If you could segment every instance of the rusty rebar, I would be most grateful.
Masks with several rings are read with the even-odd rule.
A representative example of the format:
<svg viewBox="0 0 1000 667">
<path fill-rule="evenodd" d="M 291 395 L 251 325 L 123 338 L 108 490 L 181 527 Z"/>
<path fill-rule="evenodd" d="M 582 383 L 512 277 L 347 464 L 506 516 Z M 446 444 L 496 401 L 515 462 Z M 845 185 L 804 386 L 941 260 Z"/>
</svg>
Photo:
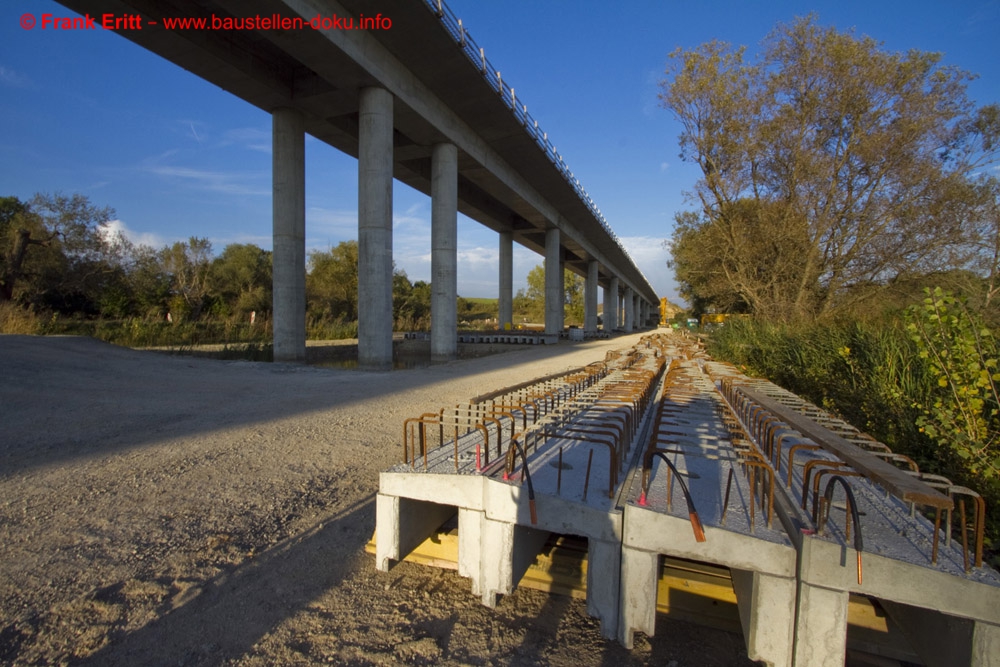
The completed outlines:
<svg viewBox="0 0 1000 667">
<path fill-rule="evenodd" d="M 862 585 L 862 562 L 863 540 L 860 519 L 856 501 L 852 489 L 845 479 L 839 475 L 834 475 L 828 482 L 824 494 L 824 501 L 821 507 L 820 520 L 817 524 L 817 532 L 821 535 L 832 504 L 834 483 L 839 482 L 845 492 L 847 508 L 847 514 L 846 521 L 853 522 L 855 527 L 854 546 L 857 553 L 857 584 Z M 849 535 L 849 527 L 845 523 L 845 535 Z"/>
</svg>

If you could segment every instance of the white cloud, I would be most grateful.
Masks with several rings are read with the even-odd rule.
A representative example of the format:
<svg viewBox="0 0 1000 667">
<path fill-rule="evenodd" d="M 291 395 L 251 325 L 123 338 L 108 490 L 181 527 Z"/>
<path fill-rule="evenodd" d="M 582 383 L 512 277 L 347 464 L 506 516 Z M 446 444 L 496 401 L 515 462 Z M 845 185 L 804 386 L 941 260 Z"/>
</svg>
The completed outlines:
<svg viewBox="0 0 1000 667">
<path fill-rule="evenodd" d="M 115 219 L 110 221 L 101 227 L 101 233 L 105 239 L 112 240 L 116 238 L 124 238 L 136 245 L 144 245 L 156 248 L 160 248 L 169 243 L 168 239 L 156 233 L 144 232 L 139 232 L 129 229 L 125 223 L 119 219 Z"/>
<path fill-rule="evenodd" d="M 189 183 L 199 189 L 230 195 L 249 196 L 268 196 L 272 195 L 272 188 L 252 184 L 258 183 L 266 178 L 270 181 L 270 175 L 257 172 L 226 172 L 159 165 L 145 166 L 145 171 L 165 178 Z"/>
<path fill-rule="evenodd" d="M 6 66 L 0 65 L 0 83 L 13 87 L 20 88 L 27 88 L 31 87 L 31 81 L 25 76 Z"/>
<path fill-rule="evenodd" d="M 238 145 L 248 150 L 264 153 L 270 155 L 272 152 L 272 134 L 259 128 L 247 127 L 245 128 L 235 128 L 225 131 L 219 145 L 221 147 L 233 145 Z"/>
<path fill-rule="evenodd" d="M 633 260 L 659 295 L 668 297 L 673 301 L 677 302 L 677 286 L 673 276 L 673 271 L 667 267 L 666 263 L 670 258 L 669 248 L 664 245 L 666 238 L 651 236 L 620 237 L 622 243 Z"/>
</svg>

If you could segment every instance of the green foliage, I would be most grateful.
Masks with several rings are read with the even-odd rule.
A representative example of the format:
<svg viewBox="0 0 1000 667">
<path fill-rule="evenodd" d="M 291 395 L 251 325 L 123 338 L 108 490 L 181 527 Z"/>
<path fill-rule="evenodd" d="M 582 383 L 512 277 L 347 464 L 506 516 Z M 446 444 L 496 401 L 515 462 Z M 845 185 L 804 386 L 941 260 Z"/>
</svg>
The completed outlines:
<svg viewBox="0 0 1000 667">
<path fill-rule="evenodd" d="M 923 304 L 912 306 L 907 312 L 907 329 L 934 382 L 932 394 L 915 402 L 921 413 L 916 422 L 920 429 L 941 447 L 950 450 L 961 459 L 965 468 L 974 476 L 989 479 L 1000 478 L 1000 399 L 997 384 L 1000 379 L 997 342 L 992 333 L 967 309 L 962 301 L 949 293 L 937 288 L 932 291 L 928 289 Z"/>
<path fill-rule="evenodd" d="M 975 228 L 987 203 L 977 179 L 997 158 L 1000 110 L 995 104 L 977 110 L 965 92 L 971 75 L 941 64 L 941 55 L 913 50 L 901 53 L 886 52 L 876 40 L 819 26 L 813 16 L 778 25 L 764 41 L 757 60 L 749 61 L 745 48 L 714 42 L 673 53 L 660 98 L 681 124 L 681 158 L 699 165 L 703 176 L 690 195 L 699 211 L 681 215 L 673 240 L 674 266 L 684 294 L 697 310 L 747 311 L 773 318 L 796 319 L 835 312 L 865 293 L 856 288 L 904 275 L 967 265 L 974 248 L 996 270 L 997 227 Z"/>
<path fill-rule="evenodd" d="M 351 240 L 342 242 L 328 251 L 314 251 L 309 254 L 308 263 L 308 272 L 306 280 L 307 307 L 310 317 L 334 319 L 342 318 L 349 321 L 357 321 L 358 275 L 358 241 Z"/>
<path fill-rule="evenodd" d="M 498 300 L 494 298 L 468 298 L 459 296 L 457 302 L 457 316 L 460 329 L 484 330 L 496 328 L 496 319 L 498 315 Z"/>
<path fill-rule="evenodd" d="M 272 253 L 252 244 L 230 244 L 211 263 L 208 278 L 209 291 L 222 305 L 221 311 L 224 315 L 230 313 L 244 315 L 254 312 L 262 312 L 271 310 L 272 292 Z"/>
<path fill-rule="evenodd" d="M 431 285 L 423 281 L 411 283 L 404 271 L 396 270 L 393 276 L 393 301 L 394 329 L 398 331 L 414 331 L 429 330 L 430 326 L 431 302 Z"/>
<path fill-rule="evenodd" d="M 545 274 L 544 265 L 536 265 L 527 275 L 528 290 L 519 290 L 514 299 L 514 311 L 522 320 L 526 318 L 532 322 L 540 323 L 545 321 Z M 584 279 L 571 271 L 565 269 L 563 279 L 563 290 L 564 320 L 565 324 L 582 324 L 584 315 Z"/>
</svg>

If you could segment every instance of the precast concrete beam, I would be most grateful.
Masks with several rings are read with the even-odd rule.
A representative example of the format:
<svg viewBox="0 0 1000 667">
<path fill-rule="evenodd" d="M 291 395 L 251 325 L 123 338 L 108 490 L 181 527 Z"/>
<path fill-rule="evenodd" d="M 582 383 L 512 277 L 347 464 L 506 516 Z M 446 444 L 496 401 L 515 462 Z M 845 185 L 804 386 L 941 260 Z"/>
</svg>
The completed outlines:
<svg viewBox="0 0 1000 667">
<path fill-rule="evenodd" d="M 587 592 L 587 611 L 589 616 L 600 619 L 602 636 L 607 639 L 615 639 L 618 632 L 620 599 L 619 578 L 618 574 L 621 568 L 621 541 L 609 542 L 589 537 L 588 543 Z"/>
<path fill-rule="evenodd" d="M 358 182 L 359 216 L 358 300 L 359 304 L 358 335 L 359 367 L 370 370 L 390 370 L 392 366 L 392 340 L 393 318 L 392 291 L 392 201 L 393 179 L 393 96 L 383 88 L 371 87 L 360 90 Z"/>
<path fill-rule="evenodd" d="M 447 520 L 455 514 L 455 507 L 379 493 L 376 497 L 376 566 L 379 571 L 387 572 L 394 563 L 403 559 Z"/>
<path fill-rule="evenodd" d="M 749 658 L 753 660 L 762 661 L 772 667 L 792 667 L 794 632 L 794 606 L 789 603 L 796 597 L 796 579 L 774 576 L 758 571 L 739 570 L 734 568 L 731 573 L 740 618 Z"/>
<path fill-rule="evenodd" d="M 563 268 L 560 240 L 560 232 L 558 228 L 553 227 L 546 230 L 545 247 L 546 251 L 544 264 L 545 284 L 545 334 L 557 334 L 562 332 L 564 319 L 563 289 L 562 291 L 563 278 L 562 274 Z"/>
<path fill-rule="evenodd" d="M 584 290 L 584 331 L 588 333 L 596 333 L 597 329 L 597 302 L 598 280 L 598 261 L 591 259 L 588 263 L 587 267 L 588 271 L 585 281 Z"/>
<path fill-rule="evenodd" d="M 459 524 L 458 535 L 458 572 L 460 576 L 470 579 L 472 595 L 481 596 L 483 588 L 482 583 L 482 564 L 483 560 L 482 547 L 482 527 L 485 516 L 483 511 L 465 508 L 459 508 L 458 513 Z"/>
<path fill-rule="evenodd" d="M 659 553 L 633 549 L 623 549 L 621 555 L 621 602 L 618 638 L 620 643 L 627 649 L 632 649 L 634 645 L 634 633 L 638 631 L 650 637 L 654 636 L 655 629 L 657 594 L 656 582 L 658 578 Z"/>
<path fill-rule="evenodd" d="M 273 275 L 272 279 L 273 309 L 273 344 L 274 362 L 301 362 L 305 360 L 306 342 L 305 319 L 305 178 L 304 121 L 301 112 L 288 108 L 278 108 L 272 112 L 272 157 Z"/>
<path fill-rule="evenodd" d="M 457 148 L 452 144 L 443 143 L 434 146 L 432 156 L 432 242 L 431 361 L 442 361 L 455 359 L 457 355 L 457 219 L 458 189 Z"/>
<path fill-rule="evenodd" d="M 499 237 L 499 291 L 498 314 L 498 330 L 513 330 L 513 232 L 500 232 Z"/>
<path fill-rule="evenodd" d="M 798 592 L 793 664 L 814 667 L 842 667 L 845 663 L 846 649 L 847 618 L 849 594 L 846 590 L 836 590 L 800 583 Z"/>
<path fill-rule="evenodd" d="M 482 603 L 491 608 L 495 607 L 499 596 L 510 594 L 533 562 L 550 535 L 547 532 L 503 521 L 496 521 L 484 516 L 481 523 L 481 539 L 480 592 Z"/>
</svg>

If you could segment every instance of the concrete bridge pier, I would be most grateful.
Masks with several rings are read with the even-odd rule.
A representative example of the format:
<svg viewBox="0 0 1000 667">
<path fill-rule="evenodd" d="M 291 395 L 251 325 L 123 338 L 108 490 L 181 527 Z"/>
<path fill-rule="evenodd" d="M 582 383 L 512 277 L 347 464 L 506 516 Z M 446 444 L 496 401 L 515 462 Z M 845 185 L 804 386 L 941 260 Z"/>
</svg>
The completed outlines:
<svg viewBox="0 0 1000 667">
<path fill-rule="evenodd" d="M 305 360 L 305 195 L 304 120 L 300 111 L 289 108 L 278 108 L 272 112 L 273 262 L 273 342 L 274 362 L 301 362 Z"/>
<path fill-rule="evenodd" d="M 635 301 L 633 291 L 631 287 L 626 287 L 625 292 L 625 324 L 624 328 L 627 333 L 633 332 L 635 319 L 634 314 Z"/>
<path fill-rule="evenodd" d="M 584 287 L 584 332 L 593 334 L 597 332 L 597 301 L 598 279 L 598 262 L 592 259 L 588 261 L 588 270 Z"/>
<path fill-rule="evenodd" d="M 431 326 L 431 360 L 436 361 L 453 360 L 457 355 L 457 203 L 458 199 L 457 182 L 457 147 L 451 144 L 443 143 L 434 146 L 432 156 L 432 275 Z"/>
<path fill-rule="evenodd" d="M 557 334 L 562 331 L 564 319 L 563 288 L 563 265 L 560 241 L 560 232 L 558 228 L 552 227 L 546 231 L 544 268 L 545 280 L 545 334 Z"/>
<path fill-rule="evenodd" d="M 604 328 L 608 333 L 612 332 L 617 328 L 619 315 L 618 316 L 619 292 L 620 286 L 618 277 L 612 277 L 608 287 L 605 292 L 604 309 Z"/>
<path fill-rule="evenodd" d="M 502 330 L 513 329 L 513 240 L 513 233 L 509 231 L 499 233 L 499 292 L 498 315 L 498 329 Z"/>
<path fill-rule="evenodd" d="M 358 315 L 358 361 L 361 368 L 369 370 L 390 370 L 392 366 L 392 335 L 393 319 L 392 296 L 392 202 L 393 180 L 393 99 L 391 93 L 377 86 L 360 90 L 359 128 L 358 189 L 359 200 Z"/>
</svg>

